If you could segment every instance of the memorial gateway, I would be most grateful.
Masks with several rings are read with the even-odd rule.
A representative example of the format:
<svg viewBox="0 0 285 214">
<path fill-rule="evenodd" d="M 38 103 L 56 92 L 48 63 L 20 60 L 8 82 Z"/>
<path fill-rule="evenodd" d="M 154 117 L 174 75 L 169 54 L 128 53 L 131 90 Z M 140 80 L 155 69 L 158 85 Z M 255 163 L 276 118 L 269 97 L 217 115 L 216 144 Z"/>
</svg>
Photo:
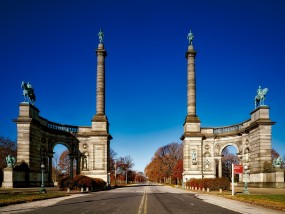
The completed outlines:
<svg viewBox="0 0 285 214">
<path fill-rule="evenodd" d="M 97 73 L 96 96 L 96 114 L 92 119 L 92 125 L 86 127 L 70 125 L 64 125 L 50 121 L 40 116 L 39 111 L 34 105 L 35 97 L 30 83 L 22 83 L 23 93 L 26 101 L 19 104 L 19 117 L 13 121 L 17 124 L 17 162 L 13 169 L 10 167 L 4 168 L 4 181 L 1 187 L 17 187 L 40 186 L 41 182 L 41 165 L 45 165 L 44 181 L 45 179 L 45 186 L 53 186 L 52 175 L 52 162 L 54 145 L 63 144 L 68 148 L 70 161 L 70 169 L 76 168 L 76 174 L 82 174 L 91 177 L 101 178 L 108 183 L 110 141 L 112 138 L 109 132 L 109 123 L 105 113 L 105 58 L 107 55 L 103 42 L 103 33 L 100 29 L 99 35 L 99 43 L 96 51 L 97 59 Z M 69 176 L 73 177 L 72 169 Z M 72 163 L 76 163 L 74 167 Z"/>
<path fill-rule="evenodd" d="M 255 100 L 255 108 L 250 114 L 250 118 L 238 124 L 222 127 L 217 127 L 213 128 L 209 127 L 205 128 L 201 127 L 200 120 L 196 113 L 196 94 L 195 61 L 196 52 L 193 45 L 194 35 L 190 32 L 187 37 L 189 41 L 188 49 L 186 53 L 187 63 L 187 115 L 184 124 L 184 133 L 181 138 L 183 142 L 183 183 L 189 179 L 194 178 L 209 178 L 222 177 L 222 153 L 223 149 L 230 145 L 234 146 L 237 150 L 237 154 L 240 162 L 243 166 L 249 176 L 248 185 L 262 187 L 285 187 L 284 182 L 284 170 L 278 165 L 273 166 L 271 154 L 272 147 L 271 138 L 271 127 L 276 123 L 271 121 L 269 114 L 269 107 L 264 105 L 265 95 L 268 89 L 262 89 L 259 86 Z M 239 181 L 243 181 L 243 176 L 241 173 Z"/>
<path fill-rule="evenodd" d="M 104 34 L 100 29 L 98 47 L 96 51 L 97 59 L 96 104 L 96 113 L 92 119 L 91 126 L 64 125 L 51 121 L 40 116 L 40 111 L 34 105 L 36 97 L 31 84 L 22 82 L 23 93 L 25 100 L 19 106 L 19 117 L 13 121 L 17 124 L 17 161 L 10 156 L 8 166 L 4 170 L 4 180 L 1 187 L 21 187 L 40 186 L 43 165 L 45 169 L 44 177 L 45 186 L 53 186 L 52 175 L 52 166 L 53 150 L 56 144 L 63 144 L 69 149 L 70 169 L 76 168 L 76 174 L 81 174 L 91 177 L 102 178 L 108 183 L 110 179 L 108 175 L 110 171 L 109 161 L 111 136 L 109 132 L 109 123 L 105 113 L 105 58 L 107 54 L 103 44 Z M 269 117 L 269 107 L 264 105 L 264 100 L 267 89 L 258 89 L 255 99 L 255 108 L 250 114 L 250 118 L 238 124 L 223 127 L 209 128 L 203 128 L 196 113 L 196 93 L 195 60 L 196 52 L 193 45 L 194 34 L 190 31 L 187 38 L 189 42 L 188 49 L 186 53 L 187 63 L 187 114 L 184 124 L 184 133 L 181 138 L 183 142 L 183 183 L 192 178 L 213 178 L 222 176 L 222 167 L 221 156 L 224 148 L 231 145 L 237 149 L 238 157 L 242 165 L 248 167 L 247 172 L 249 176 L 249 184 L 262 187 L 268 186 L 273 187 L 284 187 L 284 172 L 279 165 L 272 165 L 271 150 L 271 128 L 274 124 Z M 243 175 L 240 175 L 240 181 L 243 181 Z M 73 177 L 72 169 L 69 176 Z"/>
</svg>

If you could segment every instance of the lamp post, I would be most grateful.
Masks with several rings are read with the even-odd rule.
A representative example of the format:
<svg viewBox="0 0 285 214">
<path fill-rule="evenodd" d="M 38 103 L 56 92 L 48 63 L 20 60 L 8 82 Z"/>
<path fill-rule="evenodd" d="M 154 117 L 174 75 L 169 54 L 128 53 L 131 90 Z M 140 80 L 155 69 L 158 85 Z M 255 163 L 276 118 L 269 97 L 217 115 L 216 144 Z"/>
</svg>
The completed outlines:
<svg viewBox="0 0 285 214">
<path fill-rule="evenodd" d="M 247 171 L 248 167 L 246 164 L 244 167 L 244 171 L 245 171 L 243 179 L 244 181 L 244 188 L 243 193 L 246 194 L 250 194 L 248 190 L 248 183 L 247 185 L 249 178 L 249 176 Z"/>
<path fill-rule="evenodd" d="M 42 177 L 42 182 L 40 192 L 42 193 L 44 193 L 42 192 L 47 193 L 46 189 L 44 187 L 44 174 L 45 164 L 44 166 L 43 161 L 41 165 Z"/>
<path fill-rule="evenodd" d="M 128 182 L 127 179 L 127 175 L 128 169 L 126 169 L 126 186 Z"/>
<path fill-rule="evenodd" d="M 107 175 L 107 177 L 108 189 L 110 186 L 110 182 L 111 184 L 110 179 L 110 171 Z"/>
<path fill-rule="evenodd" d="M 115 166 L 114 164 L 115 172 L 114 170 L 115 183 L 115 188 L 116 186 L 116 164 L 117 166 L 116 161 L 115 159 Z"/>
</svg>

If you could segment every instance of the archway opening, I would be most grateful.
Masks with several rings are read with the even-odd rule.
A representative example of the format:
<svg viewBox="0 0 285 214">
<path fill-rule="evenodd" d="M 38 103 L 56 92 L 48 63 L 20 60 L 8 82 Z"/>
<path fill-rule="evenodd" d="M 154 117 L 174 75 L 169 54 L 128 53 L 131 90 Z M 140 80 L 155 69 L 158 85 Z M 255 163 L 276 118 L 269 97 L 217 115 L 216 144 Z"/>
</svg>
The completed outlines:
<svg viewBox="0 0 285 214">
<path fill-rule="evenodd" d="M 69 157 L 70 152 L 68 148 L 63 144 L 56 144 L 53 149 L 53 153 L 52 170 L 52 181 L 53 181 L 55 186 L 58 186 L 58 182 L 61 178 L 66 177 L 70 177 L 71 170 L 70 169 L 71 164 L 70 161 L 70 155 Z M 73 160 L 73 175 L 75 175 L 76 169 L 76 160 Z"/>
<path fill-rule="evenodd" d="M 229 178 L 231 181 L 232 175 L 232 164 L 239 164 L 239 159 L 237 154 L 238 152 L 236 147 L 231 145 L 228 145 L 222 150 L 221 155 L 221 159 L 222 165 L 221 163 L 222 171 L 222 177 L 227 178 Z M 239 181 L 239 176 L 237 173 L 234 180 L 237 182 Z"/>
</svg>

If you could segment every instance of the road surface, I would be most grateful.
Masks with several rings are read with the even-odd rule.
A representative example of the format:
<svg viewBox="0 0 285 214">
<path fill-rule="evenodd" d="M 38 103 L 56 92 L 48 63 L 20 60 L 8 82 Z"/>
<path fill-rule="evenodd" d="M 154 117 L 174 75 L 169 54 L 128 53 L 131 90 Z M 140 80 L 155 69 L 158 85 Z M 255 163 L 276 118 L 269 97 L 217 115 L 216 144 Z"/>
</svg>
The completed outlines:
<svg viewBox="0 0 285 214">
<path fill-rule="evenodd" d="M 170 213 L 177 214 L 191 213 L 208 214 L 227 214 L 238 213 L 233 211 L 205 202 L 203 200 L 196 198 L 194 194 L 183 190 L 169 187 L 150 184 L 138 185 L 114 189 L 107 191 L 95 192 L 78 197 L 71 198 L 67 197 L 65 200 L 50 202 L 47 200 L 39 202 L 35 202 L 24 204 L 25 206 L 16 205 L 8 211 L 3 211 L 0 213 L 18 213 L 41 214 L 91 214 L 95 213 L 118 214 L 166 214 Z"/>
</svg>

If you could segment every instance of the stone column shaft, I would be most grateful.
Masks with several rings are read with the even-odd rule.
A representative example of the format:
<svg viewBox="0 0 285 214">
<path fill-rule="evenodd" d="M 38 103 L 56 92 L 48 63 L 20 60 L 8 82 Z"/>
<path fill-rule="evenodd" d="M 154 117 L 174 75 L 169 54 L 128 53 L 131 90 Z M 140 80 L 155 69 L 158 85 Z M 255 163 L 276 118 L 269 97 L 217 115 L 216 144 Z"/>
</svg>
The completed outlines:
<svg viewBox="0 0 285 214">
<path fill-rule="evenodd" d="M 74 158 L 72 157 L 70 157 L 70 177 L 72 180 L 73 176 L 73 164 Z"/>
<path fill-rule="evenodd" d="M 196 114 L 196 86 L 195 67 L 195 59 L 196 53 L 192 45 L 189 45 L 188 50 L 186 54 L 188 64 L 187 65 L 187 72 L 188 76 L 187 83 L 187 114 L 193 116 L 197 115 Z"/>
<path fill-rule="evenodd" d="M 48 167 L 49 167 L 48 172 L 48 181 L 51 182 L 52 180 L 52 159 L 53 155 L 49 155 L 48 158 L 49 162 Z"/>
<path fill-rule="evenodd" d="M 96 97 L 96 115 L 105 115 L 105 61 L 106 51 L 104 48 L 103 44 L 99 44 L 98 47 L 97 51 L 96 49 L 97 59 L 97 78 Z"/>
<path fill-rule="evenodd" d="M 222 178 L 222 161 L 220 158 L 219 161 L 218 174 L 219 178 Z"/>
</svg>

